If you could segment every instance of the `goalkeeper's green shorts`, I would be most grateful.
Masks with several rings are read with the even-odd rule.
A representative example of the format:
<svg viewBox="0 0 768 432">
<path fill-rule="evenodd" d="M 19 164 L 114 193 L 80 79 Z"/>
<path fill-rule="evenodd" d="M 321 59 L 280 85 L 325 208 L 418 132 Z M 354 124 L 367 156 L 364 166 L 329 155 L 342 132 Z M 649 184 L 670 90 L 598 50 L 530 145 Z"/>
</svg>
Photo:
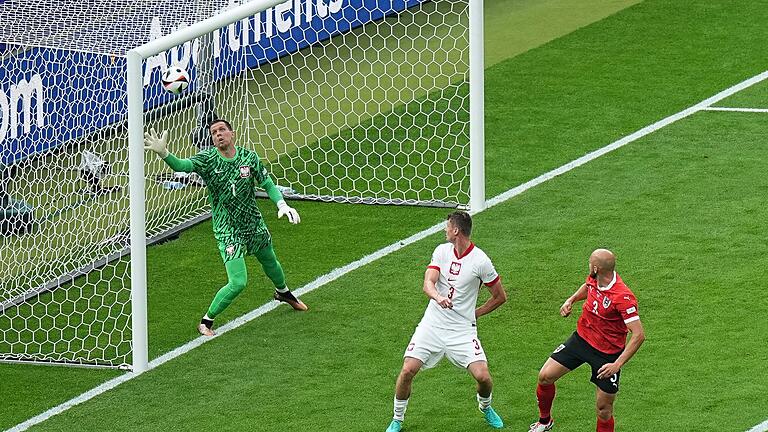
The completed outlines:
<svg viewBox="0 0 768 432">
<path fill-rule="evenodd" d="M 247 255 L 254 255 L 261 250 L 271 245 L 271 234 L 267 231 L 247 236 L 236 236 L 226 237 L 218 239 L 218 246 L 223 262 L 226 263 L 234 259 L 243 258 Z"/>
</svg>

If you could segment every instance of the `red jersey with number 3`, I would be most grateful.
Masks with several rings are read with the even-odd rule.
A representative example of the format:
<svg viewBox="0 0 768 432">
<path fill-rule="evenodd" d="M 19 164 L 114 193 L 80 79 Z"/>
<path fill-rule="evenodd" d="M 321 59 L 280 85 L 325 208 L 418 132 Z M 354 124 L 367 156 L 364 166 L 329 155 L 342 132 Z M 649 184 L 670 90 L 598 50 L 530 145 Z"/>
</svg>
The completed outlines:
<svg viewBox="0 0 768 432">
<path fill-rule="evenodd" d="M 582 313 L 577 324 L 577 333 L 594 348 L 606 354 L 615 354 L 621 352 L 625 347 L 628 330 L 626 324 L 639 320 L 637 299 L 634 294 L 623 282 L 615 271 L 612 281 L 607 287 L 598 287 L 597 280 L 589 276 L 586 281 L 588 293 L 582 308 Z"/>
</svg>

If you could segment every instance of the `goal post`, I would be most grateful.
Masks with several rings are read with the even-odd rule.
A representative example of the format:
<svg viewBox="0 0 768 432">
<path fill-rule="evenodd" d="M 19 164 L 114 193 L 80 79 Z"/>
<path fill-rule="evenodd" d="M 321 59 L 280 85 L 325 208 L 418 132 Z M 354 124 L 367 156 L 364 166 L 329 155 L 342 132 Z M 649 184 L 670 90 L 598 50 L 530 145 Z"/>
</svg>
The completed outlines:
<svg viewBox="0 0 768 432">
<path fill-rule="evenodd" d="M 480 211 L 486 208 L 485 190 L 484 101 L 484 39 L 483 0 L 469 0 L 469 63 L 470 99 L 469 103 L 470 155 L 470 210 L 475 211 Z"/>
<path fill-rule="evenodd" d="M 131 257 L 132 347 L 132 368 L 135 373 L 142 373 L 148 369 L 148 323 L 147 314 L 146 233 L 145 206 L 145 178 L 143 141 L 144 125 L 142 59 L 130 51 L 127 55 L 126 67 L 128 134 L 130 226 Z"/>
<path fill-rule="evenodd" d="M 162 2 L 146 2 L 151 12 L 141 13 L 130 0 L 114 0 L 124 16 L 111 16 L 93 28 L 88 22 L 75 29 L 53 29 L 38 39 L 23 34 L 45 24 L 26 23 L 30 29 L 0 29 L 0 43 L 10 44 L 5 57 L 0 51 L 0 76 L 4 67 L 24 86 L 0 88 L 0 171 L 14 174 L 0 178 L 0 189 L 10 202 L 23 203 L 30 229 L 0 234 L 0 330 L 0 360 L 122 367 L 141 373 L 149 367 L 149 351 L 146 246 L 210 216 L 204 185 L 198 179 L 172 172 L 153 154 L 144 154 L 143 133 L 150 128 L 169 131 L 169 151 L 187 158 L 209 145 L 204 124 L 214 116 L 230 120 L 236 132 L 236 144 L 258 152 L 287 198 L 352 203 L 424 205 L 482 210 L 485 206 L 483 92 L 483 0 L 302 0 L 202 1 L 174 15 L 161 15 Z M 166 93 L 158 81 L 162 70 L 176 65 L 189 71 L 190 87 L 179 96 Z M 149 39 L 136 35 L 113 41 L 76 41 L 111 30 L 122 31 L 131 20 Z M 46 77 L 44 66 L 25 75 L 20 65 L 55 60 L 54 78 Z M 87 161 L 112 168 L 107 181 L 83 172 Z M 18 0 L 0 3 L 0 18 L 5 22 L 23 21 L 5 14 Z M 9 253 L 20 248 L 33 251 L 25 267 Z M 48 253 L 45 248 L 67 244 L 66 253 Z M 38 105 L 57 109 L 35 116 Z M 92 193 L 77 189 L 85 180 Z M 46 273 L 26 275 L 43 267 Z"/>
</svg>

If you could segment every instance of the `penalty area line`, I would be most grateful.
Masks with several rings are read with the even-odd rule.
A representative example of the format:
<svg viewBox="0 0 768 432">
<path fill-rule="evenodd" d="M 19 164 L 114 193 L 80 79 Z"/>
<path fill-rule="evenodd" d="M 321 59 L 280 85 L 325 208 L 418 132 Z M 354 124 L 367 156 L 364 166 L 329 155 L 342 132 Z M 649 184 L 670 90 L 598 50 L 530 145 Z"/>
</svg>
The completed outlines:
<svg viewBox="0 0 768 432">
<path fill-rule="evenodd" d="M 536 186 L 561 175 L 686 117 L 708 108 L 721 100 L 768 78 L 768 70 L 720 92 L 690 107 L 643 128 L 612 143 L 585 155 L 492 198 L 487 201 L 487 209 L 502 203 Z M 439 223 L 407 238 L 396 242 L 349 264 L 334 270 L 295 290 L 296 294 L 300 296 L 323 286 L 359 268 L 375 261 L 442 230 L 445 223 Z M 161 365 L 182 355 L 201 345 L 243 325 L 278 307 L 280 303 L 276 301 L 271 301 L 254 310 L 223 325 L 217 329 L 217 337 L 199 337 L 149 362 L 148 370 L 154 369 Z M 5 432 L 20 432 L 45 421 L 77 405 L 85 402 L 142 374 L 130 372 L 106 382 L 80 395 L 23 422 Z M 768 432 L 768 421 L 767 421 L 746 432 Z M 469 212 L 473 214 L 478 214 L 486 209 Z"/>
<path fill-rule="evenodd" d="M 751 108 L 729 107 L 707 107 L 703 110 L 710 111 L 733 112 L 759 113 L 768 113 L 768 108 Z"/>
<path fill-rule="evenodd" d="M 768 431 L 768 420 L 764 421 L 764 422 L 757 425 L 751 429 L 750 429 L 746 432 L 764 432 Z"/>
</svg>

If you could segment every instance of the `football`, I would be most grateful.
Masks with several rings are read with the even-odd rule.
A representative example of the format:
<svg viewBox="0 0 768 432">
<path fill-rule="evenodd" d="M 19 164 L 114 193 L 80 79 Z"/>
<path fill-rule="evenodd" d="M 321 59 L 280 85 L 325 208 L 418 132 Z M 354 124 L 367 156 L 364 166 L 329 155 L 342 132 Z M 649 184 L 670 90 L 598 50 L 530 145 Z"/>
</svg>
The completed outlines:
<svg viewBox="0 0 768 432">
<path fill-rule="evenodd" d="M 179 94 L 185 90 L 189 85 L 190 77 L 185 69 L 178 67 L 172 67 L 161 73 L 161 79 L 163 87 L 169 92 L 173 94 Z"/>
</svg>

